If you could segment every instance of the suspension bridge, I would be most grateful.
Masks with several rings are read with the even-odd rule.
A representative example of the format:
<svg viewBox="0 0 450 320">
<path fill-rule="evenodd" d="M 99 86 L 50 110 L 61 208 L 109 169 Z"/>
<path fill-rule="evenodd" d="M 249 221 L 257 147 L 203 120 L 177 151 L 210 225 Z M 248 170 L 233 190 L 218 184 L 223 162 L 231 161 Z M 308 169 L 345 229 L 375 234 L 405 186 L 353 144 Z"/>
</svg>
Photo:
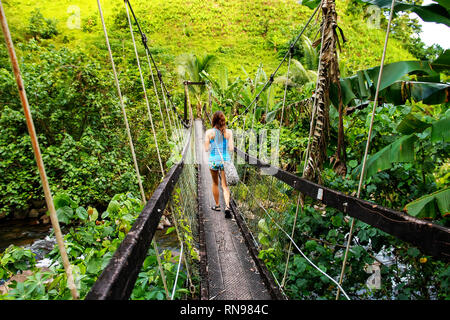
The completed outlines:
<svg viewBox="0 0 450 320">
<path fill-rule="evenodd" d="M 295 220 L 298 213 L 302 197 L 306 196 L 325 205 L 336 209 L 353 219 L 357 219 L 419 248 L 423 253 L 445 261 L 450 260 L 450 230 L 437 224 L 419 219 L 359 198 L 359 191 L 356 197 L 328 188 L 266 163 L 240 146 L 235 146 L 233 159 L 240 175 L 240 182 L 231 188 L 232 198 L 230 203 L 233 219 L 224 219 L 223 214 L 212 210 L 213 198 L 211 187 L 212 182 L 207 163 L 207 154 L 204 149 L 204 130 L 210 126 L 209 114 L 206 108 L 195 116 L 190 103 L 187 85 L 204 85 L 204 83 L 185 83 L 185 102 L 184 116 L 180 116 L 151 52 L 130 1 L 125 0 L 125 7 L 151 129 L 154 139 L 162 180 L 149 200 L 145 197 L 123 98 L 100 2 L 98 7 L 128 139 L 144 208 L 121 244 L 84 299 L 90 300 L 129 299 L 139 273 L 151 245 L 159 253 L 154 237 L 159 222 L 165 209 L 171 212 L 180 244 L 178 272 L 182 263 L 188 275 L 189 288 L 193 296 L 196 290 L 192 282 L 193 274 L 198 271 L 200 280 L 199 291 L 196 296 L 203 300 L 249 300 L 288 299 L 283 290 L 286 278 L 277 279 L 259 256 L 261 247 L 254 232 L 260 219 L 264 218 L 278 228 L 286 243 L 286 272 L 289 267 L 289 260 L 292 255 L 300 254 L 315 268 L 334 283 L 338 299 L 340 291 L 349 300 L 343 280 L 345 273 L 345 260 L 340 275 L 328 275 L 308 258 L 294 241 L 295 221 L 293 230 L 285 230 L 282 220 L 277 213 L 289 206 L 295 206 Z M 78 297 L 54 207 L 20 71 L 3 9 L 0 6 L 2 25 L 26 118 L 53 226 L 67 275 L 69 287 L 74 299 Z M 152 112 L 150 106 L 135 37 L 137 31 L 146 52 L 145 60 L 148 64 L 166 141 L 158 141 Z M 324 0 L 315 10 L 278 66 L 260 91 L 241 115 L 232 120 L 232 124 L 249 112 L 254 111 L 261 93 L 272 85 L 274 77 L 283 63 L 288 63 L 288 76 L 293 45 L 297 42 L 318 10 L 330 10 L 330 1 Z M 169 142 L 170 133 L 177 144 L 180 160 L 170 168 L 164 168 L 158 146 Z M 188 241 L 179 230 L 184 223 L 193 231 L 198 262 L 191 258 Z M 390 24 L 389 19 L 379 78 L 381 79 Z M 167 300 L 173 298 L 173 294 L 164 282 Z M 345 252 L 345 258 L 352 243 L 350 231 Z M 286 100 L 286 82 L 283 103 L 282 119 Z M 365 163 L 370 140 L 370 126 L 365 158 Z M 157 254 L 161 275 L 165 277 Z M 314 120 L 315 103 L 310 121 Z M 221 192 L 221 208 L 224 202 Z M 174 210 L 175 205 L 182 210 Z M 274 210 L 275 202 L 279 206 Z M 255 119 L 253 115 L 252 130 Z"/>
</svg>

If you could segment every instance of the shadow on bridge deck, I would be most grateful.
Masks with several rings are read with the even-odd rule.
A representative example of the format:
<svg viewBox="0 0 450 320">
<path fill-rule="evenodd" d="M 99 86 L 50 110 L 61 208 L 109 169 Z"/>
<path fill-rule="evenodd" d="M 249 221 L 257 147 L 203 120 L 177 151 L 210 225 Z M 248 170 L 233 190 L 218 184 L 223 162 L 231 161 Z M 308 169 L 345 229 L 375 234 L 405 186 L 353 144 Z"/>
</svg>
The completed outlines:
<svg viewBox="0 0 450 320">
<path fill-rule="evenodd" d="M 213 211 L 211 207 L 214 203 L 211 186 L 212 181 L 208 165 L 208 153 L 204 151 L 204 128 L 201 120 L 195 120 L 195 150 L 198 163 L 198 185 L 199 193 L 198 197 L 200 214 L 203 220 L 203 226 L 205 242 L 207 278 L 205 282 L 207 287 L 207 296 L 202 299 L 233 300 L 267 300 L 272 298 L 263 280 L 247 247 L 241 232 L 234 219 L 225 219 L 223 209 L 225 205 L 221 189 L 220 197 L 222 212 Z"/>
</svg>

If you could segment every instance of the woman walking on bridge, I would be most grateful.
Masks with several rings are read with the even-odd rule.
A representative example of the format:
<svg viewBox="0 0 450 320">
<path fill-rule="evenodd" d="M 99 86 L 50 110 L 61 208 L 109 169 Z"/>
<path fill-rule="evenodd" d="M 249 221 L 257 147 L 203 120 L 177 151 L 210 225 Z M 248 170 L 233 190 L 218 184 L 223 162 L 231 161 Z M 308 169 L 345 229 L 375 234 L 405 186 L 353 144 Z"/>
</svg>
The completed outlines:
<svg viewBox="0 0 450 320">
<path fill-rule="evenodd" d="M 212 177 L 212 190 L 215 202 L 215 205 L 210 208 L 213 210 L 220 211 L 219 194 L 218 184 L 220 174 L 225 203 L 225 218 L 231 218 L 229 206 L 230 196 L 230 192 L 228 187 L 224 170 L 224 161 L 231 161 L 230 153 L 234 150 L 232 130 L 226 128 L 226 123 L 225 116 L 222 111 L 216 111 L 213 116 L 212 121 L 212 128 L 207 130 L 205 134 L 205 151 L 210 152 L 208 161 L 211 175 Z"/>
</svg>

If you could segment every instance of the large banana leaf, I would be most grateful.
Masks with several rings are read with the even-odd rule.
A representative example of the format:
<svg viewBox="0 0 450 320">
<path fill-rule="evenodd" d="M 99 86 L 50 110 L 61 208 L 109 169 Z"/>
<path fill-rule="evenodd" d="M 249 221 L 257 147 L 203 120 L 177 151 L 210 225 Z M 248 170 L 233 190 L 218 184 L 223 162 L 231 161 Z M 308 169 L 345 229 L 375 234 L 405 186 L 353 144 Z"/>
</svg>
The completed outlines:
<svg viewBox="0 0 450 320">
<path fill-rule="evenodd" d="M 431 127 L 431 141 L 434 142 L 441 141 L 450 142 L 450 116 L 445 116 L 441 119 L 430 123 L 425 122 L 420 120 L 411 114 L 407 114 L 397 127 L 397 131 L 403 134 L 407 134 L 418 133 L 423 132 L 426 128 Z"/>
<path fill-rule="evenodd" d="M 407 11 L 416 13 L 423 21 L 429 22 L 442 23 L 450 26 L 449 1 L 447 0 L 435 0 L 439 3 L 434 3 L 427 5 L 423 5 L 423 6 L 396 1 L 394 8 L 394 12 L 403 11 Z M 358 0 L 361 2 L 372 4 L 377 6 L 381 8 L 390 8 L 391 6 L 392 0 Z"/>
<path fill-rule="evenodd" d="M 387 169 L 392 167 L 393 163 L 402 162 L 410 162 L 414 161 L 415 154 L 414 151 L 414 144 L 418 137 L 414 134 L 409 134 L 411 135 L 402 136 L 395 141 L 369 157 L 366 162 L 366 172 L 365 177 L 368 178 L 376 173 Z M 353 173 L 354 177 L 358 176 L 361 172 L 362 165 L 361 164 L 357 167 L 356 167 Z"/>
<path fill-rule="evenodd" d="M 414 149 L 414 145 L 418 138 L 415 134 L 422 132 L 426 129 L 431 126 L 431 141 L 435 142 L 443 140 L 449 143 L 450 139 L 450 116 L 446 116 L 439 120 L 429 123 L 424 122 L 418 119 L 413 114 L 407 114 L 397 127 L 397 131 L 403 134 L 400 138 L 385 147 L 376 153 L 368 157 L 366 164 L 366 179 L 378 172 L 392 167 L 393 163 L 402 162 L 413 162 L 415 157 Z M 362 165 L 361 164 L 353 170 L 353 177 L 357 177 L 361 172 Z"/>
<path fill-rule="evenodd" d="M 412 81 L 398 81 L 387 87 L 384 91 L 380 92 L 380 97 L 384 102 L 391 103 L 395 105 L 402 105 L 408 100 L 421 101 L 426 104 L 431 105 L 448 102 L 448 97 L 450 94 L 450 85 L 445 83 L 422 82 Z"/>
<path fill-rule="evenodd" d="M 432 62 L 432 66 L 435 71 L 440 72 L 444 71 L 445 70 L 450 70 L 450 50 L 448 49 L 447 49 L 434 61 Z"/>
<path fill-rule="evenodd" d="M 403 11 L 414 12 L 423 20 L 427 22 L 431 22 L 440 23 L 450 26 L 450 16 L 449 9 L 450 5 L 448 0 L 434 0 L 439 3 L 434 3 L 427 5 L 423 6 L 396 1 L 394 8 L 394 12 Z M 392 0 L 357 0 L 363 3 L 367 3 L 375 5 L 381 8 L 390 8 L 391 6 Z M 319 4 L 321 0 L 304 0 L 298 2 L 312 9 L 316 8 Z"/>
<path fill-rule="evenodd" d="M 418 218 L 436 218 L 439 213 L 443 217 L 450 215 L 450 188 L 448 187 L 444 189 L 424 196 L 409 203 L 405 207 L 405 209 L 409 215 L 414 216 Z"/>
<path fill-rule="evenodd" d="M 436 121 L 432 124 L 431 139 L 433 142 L 440 141 L 442 140 L 446 142 L 450 142 L 450 117 L 448 116 Z"/>
<path fill-rule="evenodd" d="M 408 75 L 426 76 L 438 79 L 440 74 L 436 71 L 450 70 L 450 55 L 447 49 L 440 57 L 433 62 L 425 61 L 401 61 L 384 65 L 383 74 L 380 84 L 380 98 L 384 99 L 395 104 L 402 104 L 408 99 L 412 98 L 417 101 L 424 101 L 424 103 L 435 104 L 446 102 L 449 84 L 437 83 L 430 82 L 408 81 Z M 356 99 L 361 101 L 374 99 L 379 73 L 380 66 L 369 68 L 369 69 L 358 71 L 355 75 L 345 78 L 340 79 L 342 94 L 342 98 L 344 105 L 348 105 Z M 332 84 L 330 92 L 330 98 L 334 106 L 338 106 L 338 92 L 336 84 Z"/>
<path fill-rule="evenodd" d="M 399 124 L 396 129 L 399 132 L 405 135 L 422 132 L 427 128 L 431 126 L 431 124 L 420 120 L 412 114 L 410 113 L 405 116 Z"/>
</svg>

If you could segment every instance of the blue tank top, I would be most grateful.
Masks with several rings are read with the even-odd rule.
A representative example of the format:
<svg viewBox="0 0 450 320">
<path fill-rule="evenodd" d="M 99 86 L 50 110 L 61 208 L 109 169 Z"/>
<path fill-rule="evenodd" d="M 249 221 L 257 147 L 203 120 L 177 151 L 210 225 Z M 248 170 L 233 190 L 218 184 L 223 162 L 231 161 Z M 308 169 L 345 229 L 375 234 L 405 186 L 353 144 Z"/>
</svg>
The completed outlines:
<svg viewBox="0 0 450 320">
<path fill-rule="evenodd" d="M 215 132 L 215 137 L 214 139 L 210 139 L 210 143 L 211 149 L 209 157 L 209 162 L 222 162 L 222 157 L 221 159 L 220 153 L 221 153 L 224 161 L 230 161 L 230 157 L 228 149 L 228 141 L 223 135 L 217 128 L 214 128 Z"/>
</svg>

